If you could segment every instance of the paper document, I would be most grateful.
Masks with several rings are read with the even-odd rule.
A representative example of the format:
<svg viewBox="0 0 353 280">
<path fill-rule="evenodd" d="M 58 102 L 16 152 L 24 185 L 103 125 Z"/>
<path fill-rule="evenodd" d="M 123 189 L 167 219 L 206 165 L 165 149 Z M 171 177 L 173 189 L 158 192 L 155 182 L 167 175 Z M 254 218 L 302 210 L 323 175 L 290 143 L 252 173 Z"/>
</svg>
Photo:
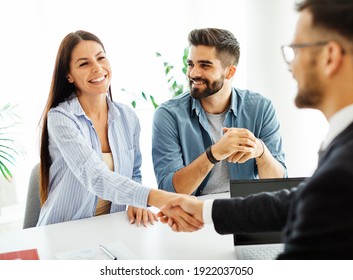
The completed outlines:
<svg viewBox="0 0 353 280">
<path fill-rule="evenodd" d="M 98 243 L 96 247 L 84 248 L 77 250 L 72 251 L 62 252 L 55 254 L 55 258 L 62 260 L 111 260 L 108 255 L 103 252 L 99 247 Z M 138 259 L 125 244 L 120 241 L 112 243 L 103 243 L 104 247 L 108 249 L 118 260 L 125 260 Z"/>
</svg>

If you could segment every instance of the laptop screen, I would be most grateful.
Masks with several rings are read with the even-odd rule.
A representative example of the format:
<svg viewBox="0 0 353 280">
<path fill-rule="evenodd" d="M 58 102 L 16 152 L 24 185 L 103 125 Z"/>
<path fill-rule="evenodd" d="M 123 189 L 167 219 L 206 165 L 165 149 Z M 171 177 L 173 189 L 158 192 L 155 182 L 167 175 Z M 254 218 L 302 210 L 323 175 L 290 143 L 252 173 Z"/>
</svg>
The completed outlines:
<svg viewBox="0 0 353 280">
<path fill-rule="evenodd" d="M 253 194 L 262 192 L 266 192 L 277 191 L 284 189 L 290 189 L 299 185 L 307 177 L 295 177 L 291 178 L 285 178 L 265 179 L 243 180 L 230 180 L 230 191 L 231 197 L 244 197 Z M 281 231 L 277 232 L 272 232 L 250 233 L 234 234 L 234 245 L 247 245 L 260 244 L 281 243 Z"/>
</svg>

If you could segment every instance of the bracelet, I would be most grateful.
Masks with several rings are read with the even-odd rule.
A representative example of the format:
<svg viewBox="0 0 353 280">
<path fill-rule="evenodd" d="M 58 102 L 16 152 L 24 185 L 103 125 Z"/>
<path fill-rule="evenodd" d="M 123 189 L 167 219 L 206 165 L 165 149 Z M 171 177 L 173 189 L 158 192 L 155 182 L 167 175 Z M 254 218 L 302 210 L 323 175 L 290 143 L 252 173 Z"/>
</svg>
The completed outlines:
<svg viewBox="0 0 353 280">
<path fill-rule="evenodd" d="M 207 148 L 206 151 L 206 155 L 208 159 L 212 164 L 215 164 L 221 161 L 219 160 L 217 160 L 213 155 L 211 150 L 211 146 Z"/>
<path fill-rule="evenodd" d="M 262 153 L 258 158 L 261 158 L 263 155 L 265 151 L 265 149 L 263 141 L 260 139 L 258 140 L 260 141 L 263 148 L 263 152 Z"/>
</svg>

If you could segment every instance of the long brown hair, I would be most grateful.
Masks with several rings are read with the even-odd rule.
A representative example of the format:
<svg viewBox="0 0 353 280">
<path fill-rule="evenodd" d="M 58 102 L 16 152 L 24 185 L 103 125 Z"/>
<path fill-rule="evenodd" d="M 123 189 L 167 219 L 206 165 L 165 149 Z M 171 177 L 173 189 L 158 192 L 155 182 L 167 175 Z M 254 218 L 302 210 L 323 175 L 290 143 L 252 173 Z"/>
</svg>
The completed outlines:
<svg viewBox="0 0 353 280">
<path fill-rule="evenodd" d="M 59 47 L 55 63 L 51 84 L 50 90 L 47 102 L 41 118 L 42 131 L 41 135 L 40 158 L 40 199 L 42 206 L 48 197 L 49 189 L 49 169 L 51 164 L 51 160 L 49 150 L 49 143 L 47 123 L 47 116 L 50 109 L 55 107 L 71 95 L 75 90 L 75 86 L 71 83 L 69 83 L 66 77 L 70 69 L 70 62 L 73 49 L 77 46 L 79 42 L 83 40 L 94 41 L 100 44 L 105 52 L 103 44 L 98 37 L 93 34 L 86 31 L 79 30 L 68 34 L 62 41 Z M 111 89 L 109 85 L 109 96 L 112 100 Z"/>
</svg>

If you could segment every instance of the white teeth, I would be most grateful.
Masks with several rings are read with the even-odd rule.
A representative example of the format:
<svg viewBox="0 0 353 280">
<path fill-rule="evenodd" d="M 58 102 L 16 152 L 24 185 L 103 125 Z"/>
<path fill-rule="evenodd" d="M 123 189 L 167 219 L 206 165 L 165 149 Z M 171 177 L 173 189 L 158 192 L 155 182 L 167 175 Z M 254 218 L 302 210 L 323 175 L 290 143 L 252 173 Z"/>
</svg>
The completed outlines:
<svg viewBox="0 0 353 280">
<path fill-rule="evenodd" d="M 194 80 L 194 84 L 199 85 L 203 84 L 203 82 L 195 82 Z"/>
<path fill-rule="evenodd" d="M 105 78 L 103 75 L 102 77 L 95 79 L 91 80 L 91 82 L 95 82 L 93 83 L 103 81 Z"/>
</svg>

